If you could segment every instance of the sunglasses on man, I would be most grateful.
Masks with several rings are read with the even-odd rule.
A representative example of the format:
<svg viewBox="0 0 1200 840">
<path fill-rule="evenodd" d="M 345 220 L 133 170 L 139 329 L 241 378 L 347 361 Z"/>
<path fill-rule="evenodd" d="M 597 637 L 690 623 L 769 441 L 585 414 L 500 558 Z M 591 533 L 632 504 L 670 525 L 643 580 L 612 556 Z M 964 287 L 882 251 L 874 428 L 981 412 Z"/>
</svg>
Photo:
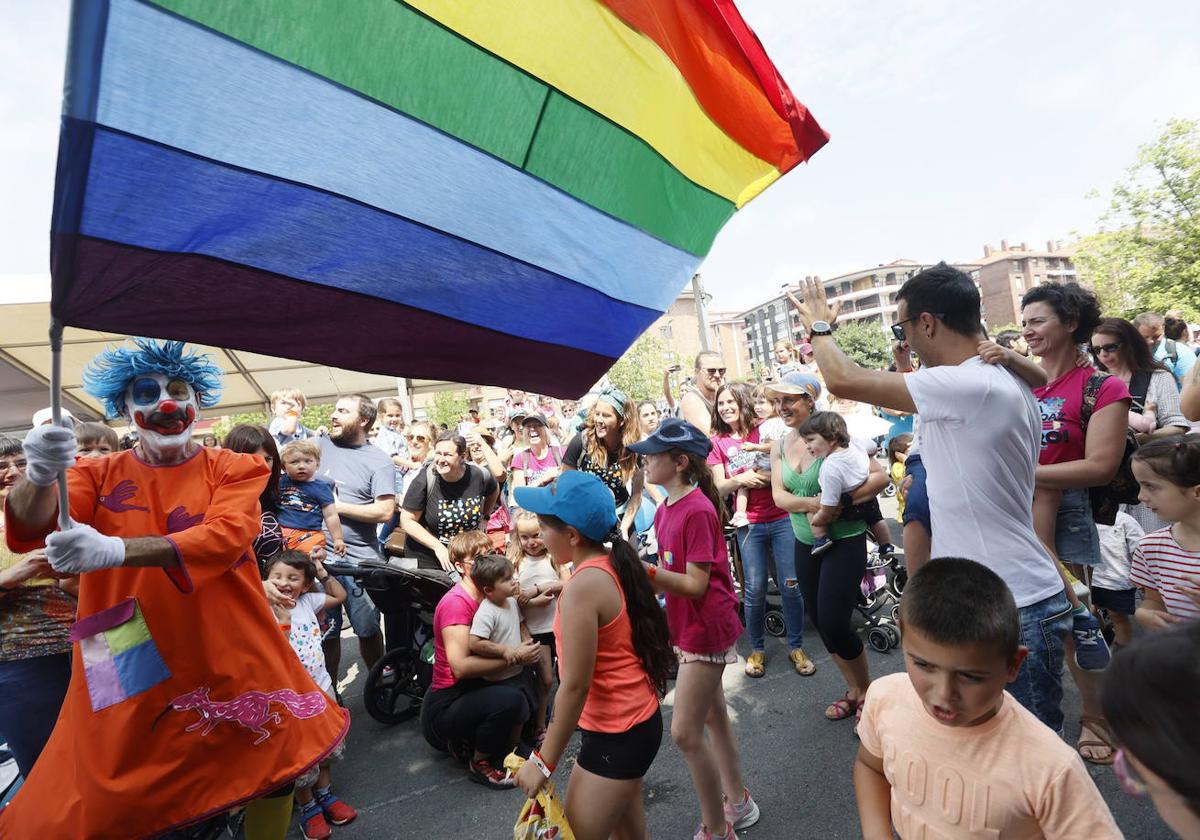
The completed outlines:
<svg viewBox="0 0 1200 840">
<path fill-rule="evenodd" d="M 721 367 L 719 368 L 706 368 L 704 369 L 709 376 L 725 376 L 727 369 L 726 367 Z"/>
<path fill-rule="evenodd" d="M 905 323 L 914 322 L 919 319 L 921 312 L 918 315 L 898 322 L 890 326 L 893 335 L 897 341 L 904 342 L 908 340 L 903 326 Z M 944 317 L 944 313 L 927 313 L 934 317 L 940 319 Z"/>
</svg>

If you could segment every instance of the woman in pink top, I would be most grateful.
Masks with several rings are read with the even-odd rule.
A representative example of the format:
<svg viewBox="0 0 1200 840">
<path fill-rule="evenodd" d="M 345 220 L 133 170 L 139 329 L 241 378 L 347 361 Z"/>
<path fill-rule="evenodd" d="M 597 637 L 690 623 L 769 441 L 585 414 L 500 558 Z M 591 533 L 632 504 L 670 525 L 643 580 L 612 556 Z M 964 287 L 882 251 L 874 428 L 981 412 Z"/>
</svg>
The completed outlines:
<svg viewBox="0 0 1200 840">
<path fill-rule="evenodd" d="M 765 672 L 765 626 L 768 571 L 773 558 L 776 581 L 781 596 L 783 617 L 792 665 L 800 675 L 811 676 L 817 668 L 802 649 L 805 615 L 802 594 L 797 582 L 795 559 L 795 538 L 788 513 L 774 503 L 769 474 L 756 468 L 761 453 L 756 448 L 769 454 L 769 446 L 762 447 L 751 387 L 743 383 L 725 384 L 717 391 L 711 438 L 713 447 L 707 459 L 718 493 L 723 497 L 745 490 L 748 497 L 746 508 L 747 523 L 735 529 L 743 564 L 746 629 L 751 649 L 744 672 L 751 677 L 762 677 Z"/>
<path fill-rule="evenodd" d="M 663 486 L 669 495 L 654 517 L 661 567 L 645 565 L 654 587 L 666 594 L 667 619 L 679 664 L 671 735 L 686 758 L 701 807 L 701 822 L 695 840 L 736 837 L 733 830 L 753 825 L 759 818 L 759 808 L 744 785 L 735 735 L 728 715 L 722 684 L 724 666 L 738 662 L 735 644 L 742 631 L 722 530 L 725 509 L 706 462 L 712 444 L 701 431 L 682 419 L 670 418 L 662 422 L 654 434 L 630 448 L 646 457 L 646 482 Z"/>
<path fill-rule="evenodd" d="M 1079 344 L 1090 341 L 1102 318 L 1097 296 L 1075 283 L 1048 282 L 1030 289 L 1022 299 L 1023 335 L 1032 353 L 1040 358 L 1049 380 L 1045 386 L 1035 389 L 1043 420 L 1042 448 L 1035 476 L 1034 518 L 1039 537 L 1080 580 L 1090 583 L 1090 568 L 1100 562 L 1099 541 L 1087 488 L 1110 484 L 1123 456 L 1131 398 L 1127 386 L 1118 378 L 1098 373 L 1079 352 Z M 1081 694 L 1081 731 L 1077 749 L 1087 762 L 1111 765 L 1114 756 L 1113 739 L 1100 709 L 1098 680 L 1088 672 L 1103 670 L 1110 656 L 1097 621 L 1067 585 L 1066 592 L 1072 604 L 1071 631 L 1066 637 L 1065 658 Z M 1096 396 L 1088 418 L 1084 402 L 1090 383 Z M 1046 504 L 1059 503 L 1045 517 Z M 1059 637 L 1053 633 L 1055 649 Z"/>
<path fill-rule="evenodd" d="M 662 735 L 662 719 L 659 705 L 673 660 L 665 619 L 633 547 L 620 538 L 613 495 L 595 474 L 574 470 L 562 473 L 551 488 L 516 488 L 516 502 L 522 509 L 539 514 L 544 542 L 559 565 L 573 564 L 574 573 L 562 592 L 554 627 L 559 651 L 560 679 L 553 719 L 540 750 L 535 750 L 517 775 L 517 784 L 532 798 L 549 779 L 577 727 L 581 730 L 581 745 L 565 803 L 566 816 L 577 840 L 646 837 L 641 781 L 656 756 Z M 611 554 L 603 545 L 611 539 Z"/>
</svg>

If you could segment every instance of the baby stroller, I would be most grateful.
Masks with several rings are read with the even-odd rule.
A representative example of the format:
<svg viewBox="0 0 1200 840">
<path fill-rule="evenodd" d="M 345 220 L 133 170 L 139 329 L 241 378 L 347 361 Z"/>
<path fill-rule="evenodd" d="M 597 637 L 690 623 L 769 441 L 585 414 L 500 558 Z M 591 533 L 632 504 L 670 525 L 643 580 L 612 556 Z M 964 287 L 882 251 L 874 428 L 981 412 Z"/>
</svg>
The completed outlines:
<svg viewBox="0 0 1200 840">
<path fill-rule="evenodd" d="M 879 555 L 877 547 L 871 546 L 868 555 L 867 568 L 862 580 L 856 609 L 863 619 L 867 643 L 876 651 L 886 653 L 900 645 L 900 635 L 897 622 L 899 617 L 899 602 L 907 577 L 906 569 L 903 564 L 903 553 L 898 549 L 889 557 Z"/>
<path fill-rule="evenodd" d="M 384 563 L 366 562 L 357 565 L 331 561 L 324 564 L 330 574 L 355 578 L 355 584 L 368 594 L 383 616 L 387 651 L 365 677 L 363 692 L 365 710 L 372 718 L 386 725 L 395 725 L 418 714 L 425 694 L 432 680 L 434 653 L 433 613 L 440 599 L 455 584 L 450 575 L 442 570 L 410 569 Z"/>
<path fill-rule="evenodd" d="M 781 638 L 786 635 L 782 606 L 782 598 L 775 582 L 774 566 L 772 562 L 765 601 L 765 631 L 772 636 Z M 732 573 L 740 595 L 744 591 L 745 581 L 740 549 L 735 528 L 727 524 L 723 530 Z M 739 602 L 739 616 L 744 627 L 746 622 L 744 596 Z"/>
</svg>

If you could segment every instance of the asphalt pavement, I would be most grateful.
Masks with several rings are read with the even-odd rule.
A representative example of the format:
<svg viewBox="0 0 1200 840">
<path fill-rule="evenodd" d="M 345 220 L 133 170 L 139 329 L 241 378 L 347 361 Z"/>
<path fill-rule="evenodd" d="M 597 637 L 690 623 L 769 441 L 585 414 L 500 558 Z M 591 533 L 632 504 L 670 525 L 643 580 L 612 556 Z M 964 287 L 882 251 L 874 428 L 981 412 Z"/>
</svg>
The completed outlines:
<svg viewBox="0 0 1200 840">
<path fill-rule="evenodd" d="M 815 675 L 803 678 L 792 671 L 784 641 L 768 637 L 766 676 L 758 680 L 744 677 L 741 664 L 726 668 L 724 686 L 737 731 L 746 781 L 763 811 L 760 822 L 740 835 L 753 840 L 836 840 L 860 837 L 851 773 L 857 746 L 852 721 L 830 722 L 822 716 L 826 705 L 843 694 L 844 684 L 811 625 L 806 633 L 806 650 L 818 667 Z M 334 790 L 360 812 L 356 822 L 333 830 L 335 840 L 437 840 L 456 838 L 508 838 L 524 800 L 520 791 L 492 791 L 470 781 L 461 765 L 426 745 L 416 719 L 390 728 L 379 724 L 363 711 L 361 692 L 363 672 L 354 637 L 343 638 L 343 696 L 354 718 L 344 761 L 334 770 Z M 664 742 L 645 780 L 645 804 L 651 836 L 679 840 L 692 837 L 700 816 L 684 760 L 669 738 L 673 696 L 668 694 L 663 704 Z M 1174 836 L 1158 818 L 1148 800 L 1133 799 L 1122 792 L 1110 767 L 1087 766 L 1127 838 L 1162 840 Z M 871 672 L 875 677 L 903 669 L 899 650 L 884 655 L 868 649 Z M 1066 683 L 1067 736 L 1073 744 L 1078 735 L 1078 696 L 1068 676 Z M 564 790 L 579 744 L 575 737 L 554 778 Z M 749 651 L 744 636 L 738 648 L 743 658 Z"/>
</svg>

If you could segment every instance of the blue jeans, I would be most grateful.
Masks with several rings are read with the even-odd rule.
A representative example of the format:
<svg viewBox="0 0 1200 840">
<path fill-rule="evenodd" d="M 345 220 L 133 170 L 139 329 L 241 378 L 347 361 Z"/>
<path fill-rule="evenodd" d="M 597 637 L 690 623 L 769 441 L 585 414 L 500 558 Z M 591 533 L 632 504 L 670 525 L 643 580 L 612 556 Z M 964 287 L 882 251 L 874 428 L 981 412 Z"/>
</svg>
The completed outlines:
<svg viewBox="0 0 1200 840">
<path fill-rule="evenodd" d="M 1019 610 L 1021 629 L 1020 642 L 1029 652 L 1014 681 L 1008 685 L 1009 692 L 1040 720 L 1056 732 L 1062 732 L 1064 719 L 1062 710 L 1065 637 L 1072 625 L 1070 604 L 1065 594 L 1061 592 Z"/>
<path fill-rule="evenodd" d="M 769 560 L 774 559 L 776 580 L 782 599 L 782 609 L 789 647 L 793 649 L 802 647 L 804 623 L 804 606 L 796 575 L 794 553 L 795 539 L 789 516 L 772 522 L 754 523 L 737 529 L 736 535 L 741 553 L 745 580 L 743 593 L 747 630 L 752 650 L 762 652 L 765 644 L 764 637 L 765 609 Z"/>
<path fill-rule="evenodd" d="M 1101 561 L 1099 537 L 1093 517 L 1088 489 L 1070 489 L 1064 491 L 1056 519 L 1055 550 L 1063 563 L 1085 566 L 1097 566 Z"/>
<path fill-rule="evenodd" d="M 49 738 L 57 720 L 70 681 L 71 661 L 69 653 L 0 662 L 0 739 L 6 739 L 22 776 L 27 777 Z"/>
</svg>

